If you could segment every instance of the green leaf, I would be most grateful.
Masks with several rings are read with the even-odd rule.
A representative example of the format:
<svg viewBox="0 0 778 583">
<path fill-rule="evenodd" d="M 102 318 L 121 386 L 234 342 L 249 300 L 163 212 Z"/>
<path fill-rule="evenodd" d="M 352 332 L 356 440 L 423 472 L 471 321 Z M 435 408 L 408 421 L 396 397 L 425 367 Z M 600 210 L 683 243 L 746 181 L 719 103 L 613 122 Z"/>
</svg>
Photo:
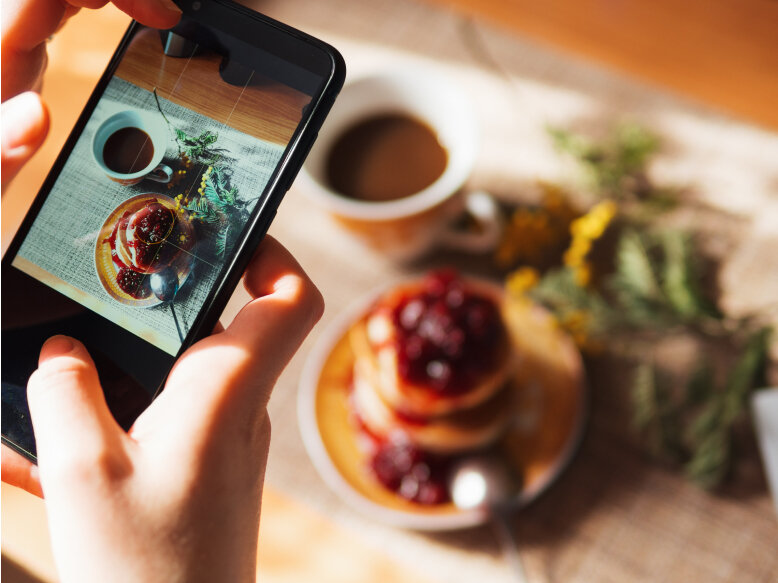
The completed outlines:
<svg viewBox="0 0 778 583">
<path fill-rule="evenodd" d="M 727 432 L 729 428 L 723 415 L 723 402 L 721 394 L 717 393 L 706 403 L 702 409 L 689 426 L 686 432 L 686 438 L 693 452 L 702 445 L 711 434 L 723 431 Z"/>
<path fill-rule="evenodd" d="M 570 154 L 579 159 L 590 158 L 595 158 L 596 154 L 593 150 L 591 142 L 583 137 L 567 130 L 560 128 L 549 126 L 545 129 L 551 138 L 554 145 L 558 150 L 564 153 Z"/>
<path fill-rule="evenodd" d="M 606 138 L 595 141 L 559 128 L 549 127 L 547 131 L 556 149 L 573 156 L 587 173 L 596 195 L 614 198 L 628 198 L 642 199 L 652 190 L 646 176 L 646 167 L 652 155 L 658 150 L 659 142 L 657 137 L 639 125 L 632 123 L 624 123 L 615 127 Z"/>
<path fill-rule="evenodd" d="M 621 236 L 617 244 L 615 273 L 608 279 L 608 287 L 616 293 L 617 308 L 620 312 L 622 322 L 632 327 L 645 328 L 656 328 L 668 323 L 668 308 L 656 275 L 654 265 L 643 238 L 635 231 L 627 230 Z"/>
<path fill-rule="evenodd" d="M 597 291 L 584 288 L 576 284 L 573 272 L 565 267 L 547 271 L 536 286 L 530 293 L 531 297 L 547 307 L 562 320 L 567 313 L 574 311 L 582 311 L 589 314 L 591 321 L 588 332 L 596 334 L 606 329 L 611 325 L 614 315 L 606 302 Z"/>
<path fill-rule="evenodd" d="M 228 222 L 223 229 L 218 232 L 216 240 L 216 250 L 218 255 L 224 255 L 226 251 L 228 236 L 231 229 Z"/>
<path fill-rule="evenodd" d="M 687 235 L 678 231 L 665 231 L 660 236 L 660 241 L 664 254 L 662 286 L 666 297 L 673 311 L 682 318 L 688 320 L 701 316 L 707 316 L 718 318 L 722 315 L 717 310 L 701 293 L 698 271 L 695 264 L 691 238 Z"/>
<path fill-rule="evenodd" d="M 675 312 L 688 319 L 701 313 L 701 307 L 694 289 L 694 277 L 692 272 L 689 239 L 678 231 L 664 232 L 660 239 L 664 252 L 664 265 L 662 282 L 665 295 Z"/>
<path fill-rule="evenodd" d="M 755 385 L 760 384 L 767 355 L 771 330 L 767 328 L 763 328 L 753 333 L 748 339 L 741 355 L 732 369 L 722 392 L 714 394 L 710 397 L 702 410 L 690 426 L 687 435 L 693 453 L 686 466 L 687 475 L 702 487 L 710 489 L 718 485 L 726 475 L 731 461 L 731 439 L 732 427 L 742 416 L 748 405 L 748 398 Z"/>
<path fill-rule="evenodd" d="M 731 462 L 731 451 L 732 445 L 728 430 L 719 430 L 708 433 L 694 452 L 691 458 L 685 465 L 685 472 L 690 479 L 701 487 L 709 490 L 714 488 L 720 484 L 728 472 Z"/>
<path fill-rule="evenodd" d="M 771 332 L 769 328 L 765 327 L 757 331 L 750 336 L 740 357 L 729 374 L 725 387 L 726 398 L 723 408 L 723 413 L 727 422 L 732 423 L 747 406 L 750 393 L 756 384 L 761 384 L 764 379 L 764 369 L 767 359 L 767 354 Z"/>
<path fill-rule="evenodd" d="M 228 202 L 221 199 L 219 194 L 209 180 L 206 187 L 203 192 L 205 198 L 212 204 L 220 210 L 225 210 L 229 206 Z"/>
<path fill-rule="evenodd" d="M 207 146 L 211 144 L 216 142 L 218 138 L 218 134 L 211 132 L 207 130 L 202 133 L 198 139 L 199 143 L 204 146 Z"/>
<path fill-rule="evenodd" d="M 659 413 L 657 405 L 655 376 L 653 367 L 646 363 L 641 363 L 636 370 L 632 391 L 633 417 L 633 424 L 639 430 L 646 430 L 657 417 Z"/>
<path fill-rule="evenodd" d="M 663 297 L 656 277 L 652 263 L 641 237 L 635 231 L 626 231 L 620 239 L 617 251 L 617 258 L 616 273 L 621 284 L 636 295 L 649 300 L 660 301 Z"/>
<path fill-rule="evenodd" d="M 668 380 L 663 375 L 660 379 L 654 367 L 646 363 L 641 363 L 636 371 L 631 393 L 633 408 L 633 424 L 640 433 L 642 433 L 652 454 L 657 457 L 678 460 L 682 454 L 680 434 L 679 411 L 670 391 Z"/>
<path fill-rule="evenodd" d="M 628 173 L 641 170 L 647 163 L 649 159 L 659 148 L 659 141 L 657 137 L 638 124 L 632 123 L 623 123 L 616 128 L 614 139 L 614 148 L 621 172 Z"/>
<path fill-rule="evenodd" d="M 715 393 L 714 377 L 712 367 L 703 360 L 700 360 L 696 366 L 687 384 L 685 394 L 685 406 L 690 407 L 696 407 L 708 401 Z"/>
</svg>

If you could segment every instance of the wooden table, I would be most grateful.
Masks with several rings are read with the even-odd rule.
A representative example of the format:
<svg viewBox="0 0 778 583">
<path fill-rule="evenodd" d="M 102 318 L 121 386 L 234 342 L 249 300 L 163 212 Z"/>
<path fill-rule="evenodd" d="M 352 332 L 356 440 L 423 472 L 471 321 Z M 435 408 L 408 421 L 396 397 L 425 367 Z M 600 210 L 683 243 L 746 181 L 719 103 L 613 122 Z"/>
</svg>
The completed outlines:
<svg viewBox="0 0 778 583">
<path fill-rule="evenodd" d="M 589 432 L 578 456 L 559 484 L 518 518 L 515 524 L 532 581 L 653 581 L 656 572 L 673 581 L 709 580 L 769 581 L 777 566 L 774 550 L 778 529 L 752 443 L 737 467 L 741 479 L 721 497 L 701 493 L 676 474 L 645 460 L 629 431 L 624 400 L 619 393 L 619 370 L 606 361 L 590 362 L 591 381 L 598 385 Z M 450 0 L 438 0 L 498 21 L 503 25 L 578 55 L 596 59 L 671 88 L 775 128 L 775 37 L 767 34 L 776 2 L 745 0 L 738 6 L 755 5 L 736 12 L 729 1 L 705 3 L 705 19 L 701 2 L 677 3 L 666 0 L 598 3 Z M 410 541 L 431 554 L 418 555 L 414 565 L 399 560 L 392 544 L 377 549 L 369 524 L 346 521 L 276 487 L 304 470 L 282 466 L 292 447 L 277 439 L 269 473 L 273 480 L 264 500 L 259 572 L 264 581 L 438 581 L 436 567 L 422 564 L 458 553 L 482 560 L 485 573 L 493 573 L 500 554 L 488 529 L 435 537 L 380 532 L 399 547 Z M 43 92 L 53 109 L 53 131 L 43 150 L 24 170 L 3 198 L 3 242 L 4 248 L 30 197 L 37 189 L 127 22 L 112 8 L 78 16 L 50 45 L 50 71 Z M 329 307 L 324 325 L 352 300 L 354 289 L 369 289 L 381 280 L 433 265 L 435 261 L 401 270 L 368 253 L 349 248 L 351 255 L 320 261 L 320 234 L 338 237 L 313 213 L 309 229 L 296 229 L 296 218 L 309 209 L 293 192 L 281 209 L 273 231 L 287 242 L 324 290 Z M 410 1 L 373 0 L 347 10 L 345 1 L 318 2 L 268 1 L 269 12 L 325 35 L 390 46 L 393 38 L 404 39 L 414 21 L 433 18 L 430 8 Z M 3 553 L 46 581 L 56 579 L 46 536 L 43 503 L 3 485 Z M 276 411 L 287 410 L 293 401 L 297 375 L 309 341 L 280 382 L 274 398 Z M 499 175 L 501 143 L 491 146 L 492 159 L 482 164 L 478 179 L 492 187 L 507 184 Z M 427 38 L 424 45 L 426 58 L 442 55 L 446 48 Z M 699 74 L 691 72 L 704 52 L 706 62 L 721 65 L 715 73 L 706 65 Z M 709 81 L 683 86 L 685 76 Z M 385 23 L 397 27 L 376 35 L 377 26 Z M 418 47 L 397 41 L 403 51 L 414 52 Z M 720 30 L 732 30 L 732 36 L 718 37 Z M 686 21 L 695 34 L 684 35 Z M 332 4 L 338 15 L 326 14 Z M 723 76 L 727 83 L 711 82 Z"/>
<path fill-rule="evenodd" d="M 486 19 L 570 54 L 602 63 L 626 74 L 673 90 L 747 119 L 778 129 L 778 35 L 778 2 L 767 0 L 464 0 L 430 0 Z"/>
<path fill-rule="evenodd" d="M 188 58 L 171 57 L 164 55 L 158 32 L 146 28 L 134 37 L 131 45 L 116 72 L 116 76 L 149 91 L 156 89 L 159 95 L 189 109 L 255 137 L 283 145 L 288 144 L 301 117 L 302 108 L 310 101 L 309 96 L 277 82 L 254 74 L 246 86 L 227 85 L 219 76 L 219 66 L 223 57 L 211 51 L 203 50 Z"/>
</svg>

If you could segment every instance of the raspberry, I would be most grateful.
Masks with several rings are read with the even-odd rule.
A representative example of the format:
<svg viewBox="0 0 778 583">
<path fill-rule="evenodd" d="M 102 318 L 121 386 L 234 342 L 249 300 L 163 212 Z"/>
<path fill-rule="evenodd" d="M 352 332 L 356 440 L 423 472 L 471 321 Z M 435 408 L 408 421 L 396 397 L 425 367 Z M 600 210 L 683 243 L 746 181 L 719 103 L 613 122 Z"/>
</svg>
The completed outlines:
<svg viewBox="0 0 778 583">
<path fill-rule="evenodd" d="M 465 392 L 471 388 L 482 374 L 493 366 L 506 333 L 497 307 L 494 302 L 467 289 L 464 282 L 451 270 L 431 273 L 424 282 L 421 291 L 402 299 L 393 311 L 393 318 L 397 331 L 398 371 L 403 378 L 412 382 L 424 384 L 440 394 L 453 394 Z"/>
<path fill-rule="evenodd" d="M 152 203 L 136 213 L 136 232 L 139 239 L 148 244 L 156 244 L 165 240 L 170 233 L 175 219 L 171 210 L 159 203 Z"/>
<path fill-rule="evenodd" d="M 127 268 L 121 268 L 118 272 L 116 278 L 117 284 L 121 290 L 136 299 L 144 299 L 152 293 L 146 275 Z"/>
<path fill-rule="evenodd" d="M 372 469 L 377 479 L 388 489 L 393 491 L 407 500 L 426 505 L 433 505 L 447 502 L 449 498 L 448 490 L 446 486 L 449 469 L 447 459 L 423 451 L 406 442 L 387 442 L 379 447 L 372 460 Z"/>
<path fill-rule="evenodd" d="M 145 271 L 150 270 L 153 265 L 159 260 L 158 256 L 160 252 L 160 245 L 149 245 L 141 241 L 136 241 L 134 246 L 136 250 L 135 266 Z"/>
</svg>

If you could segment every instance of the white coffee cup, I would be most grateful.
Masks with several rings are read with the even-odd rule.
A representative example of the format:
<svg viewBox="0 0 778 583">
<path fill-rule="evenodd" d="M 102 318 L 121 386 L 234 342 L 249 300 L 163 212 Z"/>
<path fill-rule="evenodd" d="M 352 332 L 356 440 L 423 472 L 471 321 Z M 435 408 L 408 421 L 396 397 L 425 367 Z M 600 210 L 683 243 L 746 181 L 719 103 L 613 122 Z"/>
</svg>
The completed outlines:
<svg viewBox="0 0 778 583">
<path fill-rule="evenodd" d="M 169 139 L 168 131 L 161 116 L 154 116 L 147 112 L 132 110 L 126 110 L 115 114 L 106 119 L 98 128 L 93 137 L 92 144 L 92 151 L 95 161 L 111 180 L 124 185 L 131 185 L 147 179 L 165 183 L 171 180 L 174 171 L 168 166 L 161 163 L 164 157 Z M 149 163 L 141 169 L 129 174 L 119 173 L 109 168 L 104 162 L 104 152 L 106 141 L 118 131 L 127 128 L 138 128 L 148 135 L 153 147 L 153 154 Z"/>
<path fill-rule="evenodd" d="M 330 213 L 335 220 L 367 245 L 397 260 L 412 260 L 439 245 L 461 248 L 476 252 L 486 251 L 494 246 L 501 230 L 498 209 L 492 198 L 483 192 L 465 193 L 463 187 L 472 171 L 478 151 L 478 133 L 473 106 L 459 87 L 436 69 L 415 68 L 375 73 L 356 78 L 345 85 L 302 169 L 298 182 L 301 191 Z M 444 171 L 431 185 L 412 195 L 388 201 L 374 202 L 350 198 L 336 192 L 326 179 L 327 158 L 334 143 L 346 130 L 363 120 L 376 115 L 405 114 L 422 121 L 434 131 L 448 158 Z M 450 223 L 467 210 L 480 225 L 476 233 L 455 232 Z"/>
</svg>

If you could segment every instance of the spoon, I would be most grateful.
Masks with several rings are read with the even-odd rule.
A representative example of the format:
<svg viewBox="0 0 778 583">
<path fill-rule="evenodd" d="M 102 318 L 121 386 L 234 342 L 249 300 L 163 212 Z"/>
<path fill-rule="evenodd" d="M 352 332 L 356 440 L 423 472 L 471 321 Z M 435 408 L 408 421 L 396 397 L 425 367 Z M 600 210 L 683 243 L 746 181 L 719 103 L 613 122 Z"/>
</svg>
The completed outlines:
<svg viewBox="0 0 778 583">
<path fill-rule="evenodd" d="M 452 500 L 457 507 L 464 510 L 481 509 L 488 512 L 494 530 L 507 561 L 510 565 L 518 582 L 527 583 L 527 578 L 517 548 L 517 542 L 511 527 L 510 520 L 512 513 L 510 502 L 519 491 L 518 480 L 507 469 L 504 461 L 492 454 L 468 457 L 455 467 L 449 484 Z"/>
<path fill-rule="evenodd" d="M 174 269 L 168 266 L 160 272 L 152 273 L 150 277 L 150 286 L 156 297 L 164 303 L 168 303 L 177 329 L 180 340 L 183 344 L 184 338 L 173 305 L 173 301 L 179 289 L 178 275 Z"/>
</svg>

